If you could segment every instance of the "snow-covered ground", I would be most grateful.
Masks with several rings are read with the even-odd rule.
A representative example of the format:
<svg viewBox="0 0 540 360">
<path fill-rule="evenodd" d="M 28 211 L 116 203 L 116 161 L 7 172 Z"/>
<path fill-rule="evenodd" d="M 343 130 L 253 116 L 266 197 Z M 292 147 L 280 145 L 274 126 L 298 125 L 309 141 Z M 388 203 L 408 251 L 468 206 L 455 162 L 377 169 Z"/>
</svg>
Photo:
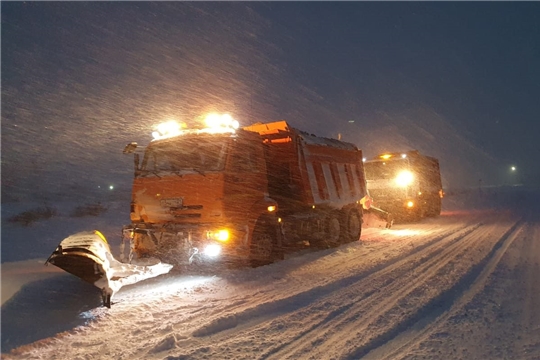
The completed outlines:
<svg viewBox="0 0 540 360">
<path fill-rule="evenodd" d="M 77 231 L 97 228 L 103 231 L 111 243 L 119 243 L 120 227 L 129 217 L 123 203 L 106 204 L 110 209 L 99 217 L 72 218 L 67 215 L 75 203 L 57 204 L 59 216 L 24 227 L 5 222 L 7 217 L 34 206 L 30 204 L 2 204 L 2 359 L 378 359 L 540 359 L 540 189 L 516 187 L 448 192 L 441 217 L 408 224 L 397 224 L 390 230 L 364 229 L 360 241 L 332 249 L 288 254 L 285 260 L 264 267 L 192 274 L 173 273 L 121 288 L 111 309 L 102 307 L 98 289 L 52 266 L 42 265 L 61 239 Z"/>
</svg>

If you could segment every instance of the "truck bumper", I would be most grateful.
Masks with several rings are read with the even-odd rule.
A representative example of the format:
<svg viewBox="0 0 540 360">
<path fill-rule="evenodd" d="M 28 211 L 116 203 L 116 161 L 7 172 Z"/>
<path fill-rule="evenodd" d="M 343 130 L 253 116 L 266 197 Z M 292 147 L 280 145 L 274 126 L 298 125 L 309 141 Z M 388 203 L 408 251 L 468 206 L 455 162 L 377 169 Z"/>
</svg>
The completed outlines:
<svg viewBox="0 0 540 360">
<path fill-rule="evenodd" d="M 247 255 L 247 239 L 248 227 L 239 227 L 207 225 L 197 226 L 166 226 L 145 224 L 144 226 L 136 225 L 124 226 L 121 250 L 121 260 L 127 260 L 131 262 L 133 258 L 156 257 L 161 260 L 181 265 L 189 265 L 195 262 L 214 262 L 227 257 L 240 257 Z M 223 230 L 226 229 L 228 236 L 224 236 Z M 126 255 L 128 243 L 130 253 Z"/>
</svg>

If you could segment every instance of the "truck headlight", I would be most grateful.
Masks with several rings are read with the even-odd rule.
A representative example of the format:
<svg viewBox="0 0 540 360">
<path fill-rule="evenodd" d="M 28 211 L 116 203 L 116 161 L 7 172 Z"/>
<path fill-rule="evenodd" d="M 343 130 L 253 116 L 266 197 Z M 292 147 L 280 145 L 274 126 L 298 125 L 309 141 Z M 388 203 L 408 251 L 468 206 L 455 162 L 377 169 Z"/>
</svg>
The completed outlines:
<svg viewBox="0 0 540 360">
<path fill-rule="evenodd" d="M 219 241 L 224 242 L 228 241 L 230 237 L 230 233 L 229 230 L 225 229 L 219 229 L 221 230 L 213 231 L 208 231 L 207 234 L 207 238 L 210 239 Z"/>
<path fill-rule="evenodd" d="M 396 186 L 403 187 L 409 186 L 412 183 L 414 179 L 414 175 L 409 171 L 408 170 L 404 170 L 399 173 L 395 179 Z"/>
<path fill-rule="evenodd" d="M 203 254 L 209 257 L 216 257 L 220 255 L 221 251 L 221 246 L 217 244 L 208 244 L 204 249 Z"/>
</svg>

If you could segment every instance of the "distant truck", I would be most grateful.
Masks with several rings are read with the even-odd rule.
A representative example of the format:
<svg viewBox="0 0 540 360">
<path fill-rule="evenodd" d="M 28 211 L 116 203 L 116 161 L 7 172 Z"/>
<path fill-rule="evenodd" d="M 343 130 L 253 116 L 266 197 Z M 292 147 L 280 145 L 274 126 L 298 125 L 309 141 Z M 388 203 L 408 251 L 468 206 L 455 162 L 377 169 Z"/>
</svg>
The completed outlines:
<svg viewBox="0 0 540 360">
<path fill-rule="evenodd" d="M 361 150 L 352 144 L 333 139 L 319 137 L 291 127 L 284 121 L 256 124 L 238 129 L 238 123 L 226 115 L 212 115 L 207 118 L 208 127 L 188 130 L 176 126 L 172 131 L 164 127 L 155 133 L 155 138 L 145 149 L 141 160 L 136 143 L 128 144 L 124 153 L 135 153 L 135 170 L 131 207 L 131 224 L 124 227 L 123 243 L 130 244 L 130 257 L 154 256 L 177 264 L 188 264 L 219 259 L 246 260 L 253 265 L 267 264 L 283 256 L 283 249 L 303 244 L 326 248 L 360 239 L 364 206 L 369 208 Z"/>
<path fill-rule="evenodd" d="M 373 198 L 374 204 L 392 213 L 396 221 L 405 219 L 414 220 L 425 217 L 434 217 L 440 215 L 443 195 L 442 184 L 438 159 L 423 155 L 415 150 L 406 152 L 383 153 L 370 160 L 364 162 L 368 191 Z"/>
</svg>

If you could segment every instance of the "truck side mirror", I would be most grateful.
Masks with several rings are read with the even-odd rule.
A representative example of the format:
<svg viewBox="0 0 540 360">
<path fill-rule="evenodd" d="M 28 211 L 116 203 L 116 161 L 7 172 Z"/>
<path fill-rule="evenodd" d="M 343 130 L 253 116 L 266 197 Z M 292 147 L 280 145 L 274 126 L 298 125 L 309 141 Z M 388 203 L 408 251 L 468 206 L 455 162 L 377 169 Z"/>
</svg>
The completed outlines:
<svg viewBox="0 0 540 360">
<path fill-rule="evenodd" d="M 132 153 L 136 150 L 137 146 L 137 144 L 136 142 L 132 142 L 128 144 L 124 147 L 123 154 L 128 154 Z"/>
</svg>

